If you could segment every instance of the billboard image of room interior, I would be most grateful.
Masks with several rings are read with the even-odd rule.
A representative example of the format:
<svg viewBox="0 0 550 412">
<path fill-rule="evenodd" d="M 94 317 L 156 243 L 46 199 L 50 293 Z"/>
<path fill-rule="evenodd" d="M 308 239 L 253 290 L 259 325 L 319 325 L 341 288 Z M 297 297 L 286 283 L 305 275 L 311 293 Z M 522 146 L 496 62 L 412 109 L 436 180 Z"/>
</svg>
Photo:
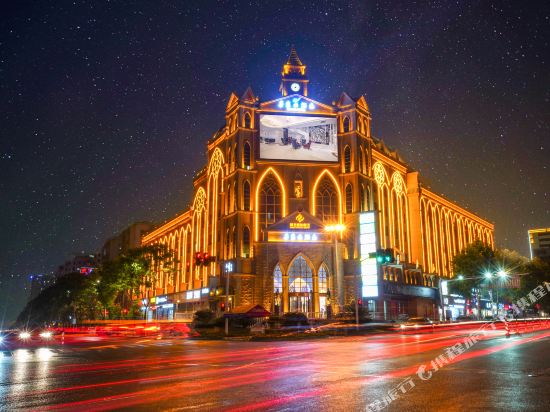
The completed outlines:
<svg viewBox="0 0 550 412">
<path fill-rule="evenodd" d="M 338 162 L 337 137 L 337 127 L 335 118 L 327 117 L 316 117 L 292 115 L 272 115 L 266 114 L 260 116 L 260 158 L 264 159 L 333 162 Z"/>
</svg>

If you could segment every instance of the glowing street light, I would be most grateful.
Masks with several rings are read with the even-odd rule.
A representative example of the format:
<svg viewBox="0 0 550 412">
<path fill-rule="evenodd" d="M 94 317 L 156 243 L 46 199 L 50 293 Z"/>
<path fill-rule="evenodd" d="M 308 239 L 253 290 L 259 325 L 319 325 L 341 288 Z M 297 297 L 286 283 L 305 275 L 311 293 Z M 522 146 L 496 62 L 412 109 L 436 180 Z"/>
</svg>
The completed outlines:
<svg viewBox="0 0 550 412">
<path fill-rule="evenodd" d="M 325 231 L 332 233 L 337 233 L 335 232 L 341 233 L 346 230 L 346 226 L 342 224 L 335 224 L 333 225 L 328 225 L 324 227 Z"/>
<path fill-rule="evenodd" d="M 507 277 L 508 275 L 508 274 L 504 269 L 500 269 L 497 273 L 498 276 L 502 279 Z"/>
</svg>

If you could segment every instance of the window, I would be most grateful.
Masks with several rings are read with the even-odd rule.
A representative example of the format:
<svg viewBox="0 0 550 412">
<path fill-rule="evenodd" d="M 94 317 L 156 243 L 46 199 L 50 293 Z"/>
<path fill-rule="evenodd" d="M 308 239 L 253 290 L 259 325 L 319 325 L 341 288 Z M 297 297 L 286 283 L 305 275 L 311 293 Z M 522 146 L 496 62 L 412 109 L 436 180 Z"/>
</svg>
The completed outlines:
<svg viewBox="0 0 550 412">
<path fill-rule="evenodd" d="M 233 258 L 237 257 L 237 231 L 235 226 L 233 227 L 232 236 L 232 256 Z"/>
<path fill-rule="evenodd" d="M 250 205 L 250 183 L 246 180 L 243 184 L 243 208 L 246 212 L 251 210 Z"/>
<path fill-rule="evenodd" d="M 250 144 L 247 142 L 245 142 L 243 148 L 243 167 L 246 169 L 250 169 L 251 163 L 250 164 L 251 158 L 251 151 Z"/>
<path fill-rule="evenodd" d="M 242 256 L 246 258 L 250 258 L 250 230 L 248 226 L 245 226 L 243 229 L 242 240 L 243 244 L 242 251 Z"/>
<path fill-rule="evenodd" d="M 232 191 L 231 195 L 232 199 L 232 211 L 237 211 L 237 183 L 235 183 L 232 187 Z"/>
<path fill-rule="evenodd" d="M 302 176 L 300 173 L 296 173 L 294 181 L 294 189 L 293 193 L 295 198 L 302 198 L 303 196 L 303 181 Z"/>
<path fill-rule="evenodd" d="M 352 186 L 353 185 L 349 184 L 346 187 L 345 191 L 346 207 L 346 213 L 352 213 L 353 207 L 353 191 Z"/>
<path fill-rule="evenodd" d="M 278 293 L 281 294 L 283 289 L 283 278 L 281 269 L 279 264 L 277 264 L 274 270 L 274 290 L 273 288 L 274 293 Z"/>
<path fill-rule="evenodd" d="M 252 128 L 251 127 L 251 117 L 250 113 L 246 113 L 244 116 L 244 127 L 248 129 Z"/>
<path fill-rule="evenodd" d="M 324 264 L 320 267 L 318 275 L 319 294 L 327 294 L 328 292 L 328 276 L 326 268 Z"/>
<path fill-rule="evenodd" d="M 229 252 L 230 250 L 230 236 L 229 229 L 226 230 L 225 243 L 225 258 L 228 259 L 230 258 Z"/>
<path fill-rule="evenodd" d="M 307 293 L 312 292 L 312 271 L 306 260 L 302 256 L 298 256 L 293 262 L 289 270 L 289 293 Z"/>
<path fill-rule="evenodd" d="M 282 200 L 281 189 L 275 178 L 271 174 L 265 178 L 260 191 L 259 206 L 259 216 L 260 226 L 265 229 L 269 225 L 274 223 L 280 219 L 282 214 L 281 210 Z"/>
<path fill-rule="evenodd" d="M 302 198 L 303 196 L 303 182 L 300 180 L 295 180 L 294 183 L 294 197 L 297 198 Z"/>
<path fill-rule="evenodd" d="M 345 173 L 349 173 L 351 170 L 351 150 L 349 146 L 346 146 L 344 150 L 344 171 Z"/>
<path fill-rule="evenodd" d="M 368 194 L 367 190 L 363 184 L 362 184 L 359 192 L 360 198 L 360 210 L 363 211 L 367 211 L 369 210 L 368 203 Z"/>
<path fill-rule="evenodd" d="M 230 213 L 230 206 L 231 202 L 229 201 L 231 200 L 230 197 L 232 192 L 231 191 L 231 184 L 229 184 L 227 188 L 226 197 L 226 215 Z"/>
<path fill-rule="evenodd" d="M 343 132 L 346 133 L 350 131 L 351 129 L 351 125 L 350 118 L 346 116 L 343 120 Z"/>
<path fill-rule="evenodd" d="M 335 186 L 328 176 L 325 176 L 319 184 L 315 195 L 316 197 L 316 208 L 315 212 L 317 217 L 325 223 L 334 223 L 338 221 L 338 197 Z"/>
</svg>

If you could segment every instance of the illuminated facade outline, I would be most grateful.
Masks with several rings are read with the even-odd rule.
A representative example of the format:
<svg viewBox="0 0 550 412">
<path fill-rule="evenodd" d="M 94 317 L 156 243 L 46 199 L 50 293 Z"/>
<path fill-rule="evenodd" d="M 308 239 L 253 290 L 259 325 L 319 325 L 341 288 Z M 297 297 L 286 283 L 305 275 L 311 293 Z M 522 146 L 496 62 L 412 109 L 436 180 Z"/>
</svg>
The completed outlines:
<svg viewBox="0 0 550 412">
<path fill-rule="evenodd" d="M 170 295 L 192 290 L 220 288 L 224 262 L 231 261 L 234 268 L 232 290 L 236 304 L 260 304 L 273 311 L 276 299 L 281 299 L 281 311 L 290 311 L 291 305 L 289 292 L 281 289 L 276 297 L 273 277 L 277 267 L 283 284 L 288 284 L 288 269 L 292 259 L 301 253 L 311 266 L 314 286 L 321 266 L 333 299 L 334 311 L 351 299 L 358 290 L 354 280 L 359 274 L 359 217 L 361 212 L 378 211 L 377 218 L 379 247 L 393 249 L 398 259 L 397 264 L 383 268 L 380 275 L 384 283 L 377 309 L 391 306 L 397 290 L 392 285 L 433 288 L 439 278 L 452 276 L 451 258 L 475 239 L 494 247 L 493 224 L 451 202 L 422 185 L 420 176 L 394 151 L 371 135 L 371 114 L 365 98 L 352 99 L 344 92 L 333 105 L 315 101 L 309 95 L 306 71 L 294 49 L 283 71 L 282 98 L 262 102 L 249 87 L 240 98 L 234 92 L 230 95 L 225 114 L 226 124 L 207 141 L 207 164 L 193 179 L 194 195 L 191 207 L 143 237 L 143 244 L 159 243 L 168 245 L 177 254 L 178 262 L 175 274 L 164 273 L 160 267 L 155 287 L 143 293 L 150 295 Z M 329 163 L 305 161 L 263 160 L 259 158 L 259 118 L 261 114 L 288 114 L 285 102 L 293 98 L 306 103 L 306 115 L 335 118 L 338 126 L 338 162 Z M 271 237 L 277 241 L 270 242 L 266 233 L 271 229 L 262 227 L 261 189 L 268 180 L 280 188 L 280 211 L 269 223 L 276 224 L 299 210 L 305 217 L 304 228 L 311 223 L 316 242 L 290 242 L 286 244 L 284 235 Z M 338 263 L 343 273 L 341 279 L 336 279 L 333 238 L 324 238 L 314 224 L 320 219 L 318 191 L 325 181 L 334 186 L 337 215 L 332 223 L 344 224 L 348 229 L 338 240 Z M 313 293 L 308 305 L 313 316 L 325 313 L 328 297 Z M 206 266 L 196 267 L 193 256 L 197 252 L 207 252 L 217 260 Z M 298 73 L 301 87 L 298 93 L 290 89 L 292 76 Z M 345 302 L 335 302 L 340 288 Z"/>
</svg>

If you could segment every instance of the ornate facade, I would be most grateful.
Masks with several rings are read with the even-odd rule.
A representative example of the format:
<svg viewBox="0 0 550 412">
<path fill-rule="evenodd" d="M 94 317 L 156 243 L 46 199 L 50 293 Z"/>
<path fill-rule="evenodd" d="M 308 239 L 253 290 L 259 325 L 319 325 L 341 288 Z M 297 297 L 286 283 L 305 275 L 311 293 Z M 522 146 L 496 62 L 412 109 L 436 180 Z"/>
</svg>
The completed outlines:
<svg viewBox="0 0 550 412">
<path fill-rule="evenodd" d="M 308 312 L 310 316 L 326 316 L 328 305 L 335 313 L 361 294 L 361 259 L 359 221 L 361 214 L 368 211 L 377 211 L 377 248 L 392 250 L 396 259 L 391 263 L 378 265 L 379 294 L 362 300 L 377 317 L 393 318 L 401 314 L 436 316 L 437 284 L 439 277 L 452 277 L 452 257 L 469 243 L 477 239 L 493 246 L 493 225 L 423 186 L 418 172 L 411 169 L 396 152 L 371 135 L 371 114 L 364 96 L 354 100 L 344 92 L 333 105 L 311 100 L 306 68 L 293 49 L 282 71 L 281 98 L 263 102 L 248 88 L 241 97 L 231 93 L 225 112 L 226 124 L 207 141 L 208 164 L 194 177 L 194 195 L 191 207 L 145 236 L 142 243 L 164 243 L 174 250 L 179 260 L 176 273 L 159 271 L 156 287 L 146 292 L 149 297 L 160 296 L 173 305 L 172 312 L 189 312 L 201 306 L 219 309 L 226 293 L 224 289 L 227 263 L 231 263 L 229 296 L 233 305 L 262 304 L 269 310 Z M 279 135 L 261 134 L 261 121 L 270 126 L 277 115 L 279 120 L 302 116 L 303 122 L 293 130 L 281 125 Z M 344 225 L 346 229 L 338 234 L 328 233 L 324 227 L 335 224 Z M 196 258 L 197 253 L 208 253 L 212 261 L 202 265 Z M 327 119 L 314 126 L 305 124 L 308 119 Z M 266 153 L 290 153 L 275 159 Z"/>
</svg>

